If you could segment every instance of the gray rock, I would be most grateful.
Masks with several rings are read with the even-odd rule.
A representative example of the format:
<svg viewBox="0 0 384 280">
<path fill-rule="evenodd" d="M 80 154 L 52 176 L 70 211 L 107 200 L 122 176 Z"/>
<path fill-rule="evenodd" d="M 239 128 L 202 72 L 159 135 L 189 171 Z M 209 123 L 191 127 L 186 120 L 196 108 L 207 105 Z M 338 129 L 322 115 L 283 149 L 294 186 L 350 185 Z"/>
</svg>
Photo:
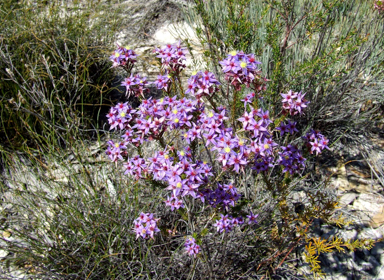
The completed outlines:
<svg viewBox="0 0 384 280">
<path fill-rule="evenodd" d="M 358 234 L 357 230 L 353 229 L 351 230 L 346 230 L 340 231 L 339 236 L 344 240 L 354 240 L 356 239 Z"/>
<path fill-rule="evenodd" d="M 374 278 L 374 280 L 383 280 L 384 278 L 384 266 L 381 266 L 378 272 Z"/>
<path fill-rule="evenodd" d="M 339 202 L 340 206 L 344 206 L 349 205 L 355 201 L 355 200 L 358 196 L 358 194 L 350 192 L 348 192 L 341 196 L 341 199 L 340 197 Z"/>
<path fill-rule="evenodd" d="M 10 253 L 8 251 L 0 249 L 0 258 L 4 258 Z"/>
<path fill-rule="evenodd" d="M 383 234 L 380 230 L 367 227 L 368 228 L 364 228 L 359 232 L 358 237 L 360 239 L 372 239 L 377 240 L 383 238 Z"/>
<path fill-rule="evenodd" d="M 356 199 L 353 203 L 352 207 L 357 210 L 364 211 L 365 211 L 372 214 L 381 213 L 383 212 L 384 203 L 384 199 L 381 195 L 371 194 L 361 194 L 358 199 Z"/>
</svg>

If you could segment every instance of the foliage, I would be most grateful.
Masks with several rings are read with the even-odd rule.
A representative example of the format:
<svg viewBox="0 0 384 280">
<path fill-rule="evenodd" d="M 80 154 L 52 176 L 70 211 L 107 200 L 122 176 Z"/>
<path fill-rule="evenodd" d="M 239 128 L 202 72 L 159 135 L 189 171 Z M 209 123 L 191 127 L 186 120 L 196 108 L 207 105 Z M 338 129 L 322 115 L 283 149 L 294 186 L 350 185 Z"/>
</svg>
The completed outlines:
<svg viewBox="0 0 384 280">
<path fill-rule="evenodd" d="M 138 202 L 142 200 L 142 193 L 134 182 L 127 182 L 113 169 L 106 168 L 106 162 L 96 156 L 90 157 L 85 153 L 90 151 L 87 146 L 69 147 L 74 161 L 63 161 L 64 153 L 58 153 L 54 156 L 46 156 L 43 163 L 40 157 L 21 158 L 12 155 L 13 168 L 7 170 L 13 174 L 22 167 L 21 161 L 28 162 L 31 169 L 25 173 L 27 178 L 13 176 L 7 177 L 8 185 L 1 186 L 13 195 L 7 202 L 12 204 L 12 208 L 3 209 L 1 215 L 7 219 L 1 225 L 2 234 L 0 242 L 0 247 L 8 251 L 9 255 L 2 265 L 3 270 L 5 265 L 28 270 L 27 275 L 28 279 L 120 279 L 139 278 L 147 274 L 147 258 L 155 256 L 147 253 L 148 248 L 153 245 L 135 240 L 135 236 L 131 234 L 134 217 L 139 214 Z M 55 165 L 63 172 L 67 180 L 57 181 L 58 170 L 53 170 Z M 32 184 L 31 179 L 39 177 L 37 185 Z M 28 180 L 25 185 L 18 180 Z M 3 271 L 3 277 L 11 276 Z"/>
<path fill-rule="evenodd" d="M 303 0 L 288 1 L 284 0 L 244 1 L 240 2 L 228 0 L 216 0 L 208 1 L 196 0 L 195 5 L 186 10 L 187 18 L 192 26 L 196 26 L 196 32 L 202 44 L 207 47 L 206 55 L 208 65 L 219 75 L 217 64 L 229 51 L 238 50 L 255 53 L 257 57 L 262 63 L 264 74 L 270 80 L 265 98 L 266 106 L 273 116 L 281 111 L 278 100 L 281 92 L 291 90 L 307 92 L 307 98 L 312 101 L 306 115 L 298 121 L 305 127 L 314 125 L 336 138 L 346 131 L 366 130 L 382 123 L 382 113 L 380 107 L 383 103 L 383 51 L 384 41 L 382 29 L 383 23 L 383 15 L 374 11 L 372 1 L 326 0 L 307 1 Z"/>
<path fill-rule="evenodd" d="M 70 1 L 64 5 L 59 1 L 13 1 L 0 1 L 1 20 L 0 25 L 0 73 L 1 77 L 0 90 L 0 112 L 1 116 L 0 139 L 2 152 L 12 149 L 23 149 L 27 146 L 45 150 L 54 149 L 59 146 L 63 147 L 75 136 L 95 128 L 99 113 L 107 92 L 111 73 L 105 59 L 104 50 L 110 44 L 119 22 L 114 22 L 105 12 L 106 7 L 99 1 L 88 1 L 84 2 Z"/>
<path fill-rule="evenodd" d="M 347 240 L 345 241 L 337 237 L 333 237 L 330 241 L 324 239 L 318 238 L 313 238 L 307 241 L 309 243 L 305 247 L 306 251 L 305 256 L 305 260 L 311 265 L 311 270 L 316 277 L 325 276 L 321 271 L 320 261 L 318 259 L 319 254 L 324 253 L 328 253 L 336 250 L 339 252 L 343 252 L 345 251 L 344 247 L 352 251 L 359 249 L 371 249 L 374 245 L 374 241 L 370 239 L 353 240 Z"/>
</svg>

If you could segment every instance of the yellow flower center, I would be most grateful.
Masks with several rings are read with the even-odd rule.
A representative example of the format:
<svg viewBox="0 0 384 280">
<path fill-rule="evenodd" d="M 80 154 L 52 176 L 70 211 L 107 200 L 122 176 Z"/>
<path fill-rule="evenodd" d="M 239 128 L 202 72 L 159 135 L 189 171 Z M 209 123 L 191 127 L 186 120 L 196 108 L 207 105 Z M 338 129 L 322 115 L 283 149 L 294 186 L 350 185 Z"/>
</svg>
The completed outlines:
<svg viewBox="0 0 384 280">
<path fill-rule="evenodd" d="M 242 68 L 246 68 L 247 64 L 247 63 L 243 61 L 243 62 L 240 63 L 240 65 Z"/>
<path fill-rule="evenodd" d="M 130 46 L 128 45 L 124 47 L 126 48 L 124 49 L 130 50 Z"/>
<path fill-rule="evenodd" d="M 179 181 L 176 185 L 176 188 L 181 188 L 182 186 L 182 185 Z"/>
<path fill-rule="evenodd" d="M 126 115 L 126 113 L 125 112 L 121 112 L 120 115 L 121 117 L 125 117 Z"/>
<path fill-rule="evenodd" d="M 174 120 L 175 123 L 178 123 L 179 121 L 178 117 L 177 119 L 176 117 Z"/>
<path fill-rule="evenodd" d="M 197 73 L 197 71 L 193 71 L 192 74 L 192 75 L 196 75 Z"/>
<path fill-rule="evenodd" d="M 178 112 L 177 108 L 176 110 L 175 108 L 172 112 L 175 114 L 179 113 Z"/>
<path fill-rule="evenodd" d="M 235 56 L 237 53 L 237 51 L 232 51 L 231 50 L 230 55 Z"/>
<path fill-rule="evenodd" d="M 115 146 L 117 148 L 121 145 L 118 143 L 116 143 Z"/>
<path fill-rule="evenodd" d="M 209 112 L 208 115 L 209 117 L 213 117 L 214 116 L 213 112 Z"/>
<path fill-rule="evenodd" d="M 181 151 L 180 154 L 182 156 L 186 155 L 185 154 L 184 151 Z"/>
<path fill-rule="evenodd" d="M 242 146 L 244 145 L 244 141 L 243 140 L 239 140 L 239 145 Z"/>
<path fill-rule="evenodd" d="M 269 149 L 270 146 L 267 144 L 265 144 L 264 147 L 265 149 Z"/>
<path fill-rule="evenodd" d="M 224 149 L 226 153 L 229 153 L 231 151 L 230 147 L 227 147 Z"/>
<path fill-rule="evenodd" d="M 115 52 L 114 56 L 117 58 L 121 55 L 117 52 Z"/>
<path fill-rule="evenodd" d="M 164 155 L 164 158 L 167 159 L 170 157 L 168 155 Z"/>
</svg>

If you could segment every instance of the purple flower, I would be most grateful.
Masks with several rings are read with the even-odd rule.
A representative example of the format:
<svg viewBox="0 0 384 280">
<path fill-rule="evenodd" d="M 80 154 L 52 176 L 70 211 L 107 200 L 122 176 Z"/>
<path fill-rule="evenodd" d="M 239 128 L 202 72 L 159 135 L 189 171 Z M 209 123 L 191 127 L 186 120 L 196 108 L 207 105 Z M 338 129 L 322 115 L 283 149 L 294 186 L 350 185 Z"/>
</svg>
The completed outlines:
<svg viewBox="0 0 384 280">
<path fill-rule="evenodd" d="M 316 154 L 317 156 L 320 152 L 321 154 L 321 148 L 319 142 L 318 144 L 318 139 L 314 139 L 314 141 L 313 142 L 309 142 L 312 147 L 311 148 L 311 154 L 315 152 L 316 152 Z"/>
<path fill-rule="evenodd" d="M 136 56 L 135 52 L 128 47 L 124 47 L 118 46 L 118 49 L 114 51 L 112 55 L 111 54 L 110 59 L 113 63 L 113 67 L 121 66 L 125 67 L 129 69 L 130 68 L 135 64 L 137 55 Z"/>
<path fill-rule="evenodd" d="M 241 101 L 245 102 L 244 103 L 244 107 L 245 106 L 249 103 L 253 103 L 252 102 L 255 96 L 255 93 L 253 92 L 251 93 L 246 95 Z"/>
<path fill-rule="evenodd" d="M 268 134 L 268 132 L 262 119 L 257 122 L 255 122 L 248 126 L 247 129 L 248 130 L 253 131 L 254 137 L 258 137 L 262 134 Z"/>
<path fill-rule="evenodd" d="M 124 150 L 128 149 L 127 148 L 124 142 L 116 142 L 116 143 L 111 140 L 107 142 L 108 146 L 106 153 L 113 162 L 117 162 L 119 160 L 123 160 L 123 155 L 122 157 L 123 151 Z"/>
<path fill-rule="evenodd" d="M 304 99 L 305 94 L 302 94 L 302 92 L 294 92 L 290 89 L 287 94 L 280 93 L 283 98 L 282 102 L 283 104 L 283 109 L 286 111 L 290 111 L 288 112 L 292 115 L 296 115 L 297 113 L 302 114 L 303 109 L 307 107 L 308 101 Z"/>
<path fill-rule="evenodd" d="M 281 146 L 283 152 L 279 152 L 279 156 L 278 163 L 282 165 L 284 167 L 283 172 L 288 172 L 292 174 L 301 170 L 305 165 L 305 159 L 301 154 L 297 148 L 298 147 L 289 144 L 287 147 Z"/>
<path fill-rule="evenodd" d="M 234 226 L 240 226 L 238 225 L 242 224 L 242 219 L 234 218 L 230 217 L 232 216 L 220 214 L 221 216 L 221 218 L 220 219 L 216 221 L 214 225 L 219 233 L 226 232 L 228 232 L 232 230 Z"/>
<path fill-rule="evenodd" d="M 197 100 L 199 100 L 203 97 L 206 96 L 210 96 L 216 92 L 218 91 L 218 85 L 220 84 L 213 73 L 206 71 L 204 72 L 200 71 L 188 78 L 188 87 L 185 93 L 191 95 L 195 96 Z"/>
<path fill-rule="evenodd" d="M 158 76 L 155 82 L 153 83 L 156 85 L 157 89 L 164 89 L 166 91 L 168 90 L 169 82 L 170 84 L 170 79 L 168 75 L 163 75 L 165 76 L 158 75 Z"/>
<path fill-rule="evenodd" d="M 124 79 L 124 80 L 121 84 L 121 85 L 126 87 L 126 93 L 128 97 L 132 94 L 133 94 L 137 97 L 141 95 L 142 96 L 144 97 L 144 93 L 148 92 L 150 90 L 149 89 L 145 87 L 149 85 L 149 83 L 146 79 L 146 77 L 142 77 L 139 75 L 135 75 L 134 77 L 131 73 L 131 76 Z"/>
<path fill-rule="evenodd" d="M 185 248 L 188 254 L 191 255 L 195 256 L 199 253 L 200 249 L 200 247 L 196 242 L 196 240 L 192 237 L 190 237 L 186 239 L 185 244 Z"/>
<path fill-rule="evenodd" d="M 232 155 L 229 160 L 228 163 L 228 165 L 233 166 L 233 167 L 237 174 L 238 172 L 239 174 L 240 169 L 243 169 L 248 163 L 246 159 L 243 154 L 244 153 L 237 153 L 239 154 Z"/>
<path fill-rule="evenodd" d="M 310 149 L 311 154 L 313 154 L 315 151 L 317 156 L 319 154 L 325 149 L 329 149 L 328 145 L 329 141 L 329 140 L 322 135 L 319 131 L 311 130 L 310 132 L 306 134 L 303 138 L 307 143 L 307 145 Z"/>
<path fill-rule="evenodd" d="M 258 214 L 254 215 L 252 212 L 252 210 L 248 216 L 247 214 L 247 218 L 250 220 L 248 220 L 248 224 L 251 224 L 258 223 L 256 219 L 258 216 Z"/>
<path fill-rule="evenodd" d="M 230 206 L 234 207 L 236 202 L 240 199 L 240 195 L 237 193 L 237 189 L 231 184 L 229 185 L 224 185 L 218 184 L 218 186 L 214 191 L 207 189 L 203 191 L 204 197 L 207 201 L 212 207 L 222 207 L 226 209 Z"/>
<path fill-rule="evenodd" d="M 282 136 L 286 133 L 288 133 L 288 129 L 287 125 L 283 122 L 281 122 L 279 127 L 276 128 L 276 130 L 280 131 L 280 135 Z"/>
<path fill-rule="evenodd" d="M 172 194 L 170 199 L 168 196 L 166 201 L 165 199 L 166 206 L 167 206 L 171 207 L 171 211 L 173 211 L 175 209 L 184 208 L 184 206 L 183 201 L 178 198 L 178 197 L 173 194 Z"/>
<path fill-rule="evenodd" d="M 158 232 L 160 232 L 160 230 L 157 226 L 157 221 L 160 220 L 154 218 L 152 213 L 144 213 L 142 212 L 139 216 L 134 222 L 134 226 L 133 230 L 136 234 L 136 238 L 141 237 L 145 239 L 151 238 L 154 239 L 154 234 Z"/>
<path fill-rule="evenodd" d="M 186 59 L 186 49 L 181 47 L 180 42 L 177 43 L 172 45 L 173 44 L 168 44 L 160 49 L 161 48 L 157 48 L 153 51 L 159 54 L 156 56 L 161 59 L 161 64 L 162 62 L 163 67 L 167 68 L 169 72 L 174 73 L 175 73 L 177 77 L 179 74 L 186 66 L 184 62 Z"/>
<path fill-rule="evenodd" d="M 253 113 L 244 112 L 243 116 L 238 119 L 242 124 L 243 125 L 243 129 L 247 129 L 247 127 L 249 127 L 253 125 L 253 124 L 257 122 L 254 119 Z"/>
<path fill-rule="evenodd" d="M 238 52 L 234 51 L 229 54 L 227 58 L 219 62 L 222 66 L 222 69 L 225 74 L 225 79 L 229 81 L 235 88 L 236 90 L 240 89 L 242 84 L 244 84 L 248 87 L 253 86 L 256 90 L 260 90 L 258 84 L 260 83 L 255 80 L 255 77 L 261 76 L 261 70 L 259 70 L 257 66 L 261 62 L 256 61 L 253 54 L 245 54 L 242 52 Z"/>
</svg>

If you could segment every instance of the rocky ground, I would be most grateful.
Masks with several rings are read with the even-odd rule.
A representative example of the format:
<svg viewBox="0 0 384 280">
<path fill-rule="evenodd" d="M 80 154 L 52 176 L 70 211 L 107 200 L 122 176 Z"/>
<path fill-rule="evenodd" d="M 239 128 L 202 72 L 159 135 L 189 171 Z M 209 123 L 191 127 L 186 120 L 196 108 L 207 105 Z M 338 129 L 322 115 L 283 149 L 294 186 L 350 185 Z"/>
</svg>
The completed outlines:
<svg viewBox="0 0 384 280">
<path fill-rule="evenodd" d="M 329 186 L 340 199 L 340 210 L 347 219 L 353 222 L 350 226 L 341 228 L 333 226 L 318 224 L 316 230 L 316 235 L 327 238 L 336 234 L 345 239 L 370 238 L 378 241 L 371 250 L 364 250 L 346 253 L 323 254 L 320 259 L 327 279 L 384 279 L 384 169 L 384 138 L 378 135 L 369 139 L 363 135 L 360 140 L 347 143 L 338 142 L 331 149 L 333 154 L 332 158 L 322 158 L 320 172 L 324 178 L 329 178 Z M 175 43 L 183 33 L 183 38 L 188 38 L 193 45 L 195 57 L 199 57 L 202 51 L 190 27 L 184 23 L 180 9 L 180 5 L 186 5 L 187 1 L 165 0 L 150 0 L 146 1 L 126 0 L 118 4 L 122 11 L 124 27 L 118 35 L 116 43 L 124 45 L 128 44 L 136 49 L 138 53 L 144 61 L 140 66 L 139 70 L 145 73 L 151 79 L 159 72 L 151 52 L 155 47 L 159 47 L 167 43 Z M 20 174 L 6 174 L 5 179 L 10 190 L 4 194 L 3 200 L 12 200 L 12 191 L 18 189 L 20 185 L 27 183 L 32 187 L 45 187 L 38 184 L 39 180 L 34 174 L 29 172 L 29 167 L 21 162 L 20 169 Z M 69 156 L 64 162 L 71 165 L 71 171 L 58 163 L 53 165 L 51 172 L 47 173 L 54 181 L 61 182 L 65 181 L 67 176 L 73 176 L 67 172 L 76 172 L 81 169 L 81 165 Z M 110 178 L 113 171 L 106 165 L 95 170 L 106 184 L 110 193 L 116 191 Z M 104 147 L 94 145 L 88 148 L 88 155 L 95 161 L 108 161 L 104 155 Z M 26 276 L 25 271 L 2 267 L 3 273 L 7 272 L 9 276 L 15 279 L 21 279 Z M 2 264 L 7 259 L 8 252 L 0 249 L 0 257 Z M 12 211 L 11 204 L 2 203 L 0 211 Z M 0 233 L 6 240 L 13 240 L 11 234 L 5 230 Z M 308 272 L 308 266 L 299 267 L 304 273 Z M 202 59 L 194 65 L 203 65 Z"/>
<path fill-rule="evenodd" d="M 384 186 L 383 182 L 384 176 L 384 137 L 377 135 L 369 138 L 365 136 L 356 141 L 345 143 L 339 142 L 332 147 L 332 158 L 324 158 L 320 160 L 322 165 L 321 172 L 325 178 L 330 178 L 329 187 L 339 198 L 340 213 L 353 224 L 342 228 L 319 224 L 316 231 L 317 235 L 326 238 L 337 235 L 346 240 L 350 240 L 369 238 L 378 241 L 371 250 L 358 250 L 354 252 L 342 253 L 323 254 L 320 258 L 324 272 L 327 274 L 326 279 L 384 279 Z"/>
</svg>

